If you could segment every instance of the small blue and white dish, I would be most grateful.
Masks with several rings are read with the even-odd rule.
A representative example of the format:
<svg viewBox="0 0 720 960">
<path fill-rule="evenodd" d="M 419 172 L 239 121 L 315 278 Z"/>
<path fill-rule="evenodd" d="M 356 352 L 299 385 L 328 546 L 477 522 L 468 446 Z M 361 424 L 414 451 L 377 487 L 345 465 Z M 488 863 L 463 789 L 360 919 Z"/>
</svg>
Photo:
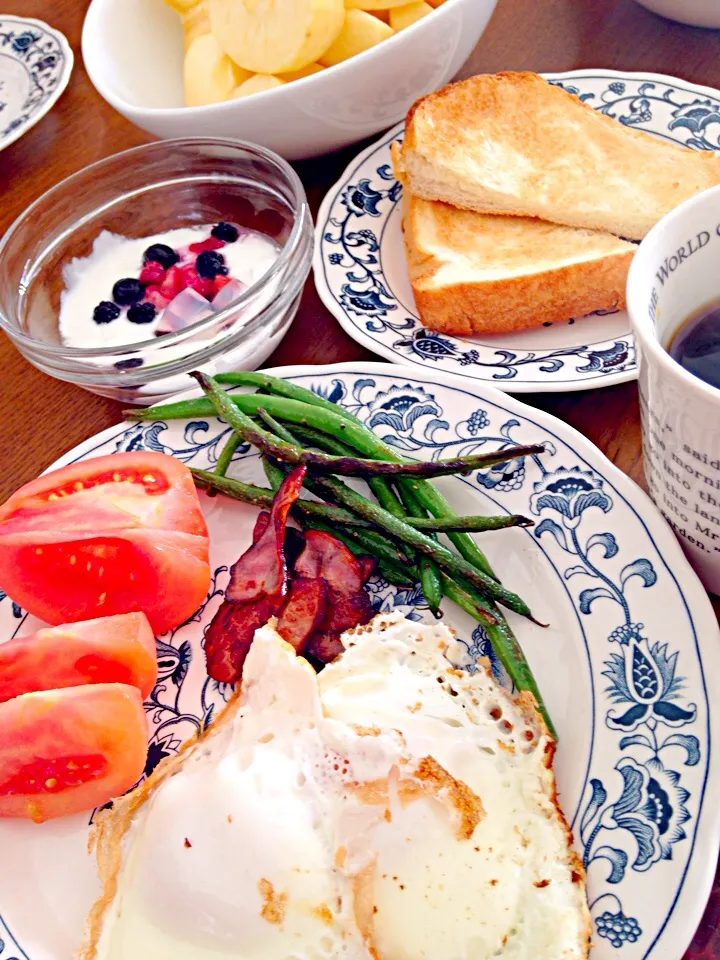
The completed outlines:
<svg viewBox="0 0 720 960">
<path fill-rule="evenodd" d="M 637 378 L 637 364 L 627 311 L 600 312 L 584 317 L 559 318 L 534 329 L 501 335 L 464 337 L 437 333 L 422 326 L 408 278 L 401 225 L 402 189 L 392 172 L 390 149 L 393 141 L 402 139 L 404 126 L 401 122 L 354 159 L 322 202 L 316 222 L 314 277 L 321 300 L 352 338 L 378 355 L 399 364 L 408 363 L 486 383 L 512 393 L 567 392 L 605 387 Z M 558 84 L 600 112 L 633 129 L 642 130 L 676 144 L 706 151 L 719 150 L 720 94 L 715 90 L 659 74 L 620 72 L 602 68 L 544 75 L 551 83 Z"/>
<path fill-rule="evenodd" d="M 74 62 L 73 53 L 64 35 L 39 20 L 10 15 L 0 15 L 0 151 L 18 139 L 41 119 L 53 106 L 67 86 Z"/>
</svg>

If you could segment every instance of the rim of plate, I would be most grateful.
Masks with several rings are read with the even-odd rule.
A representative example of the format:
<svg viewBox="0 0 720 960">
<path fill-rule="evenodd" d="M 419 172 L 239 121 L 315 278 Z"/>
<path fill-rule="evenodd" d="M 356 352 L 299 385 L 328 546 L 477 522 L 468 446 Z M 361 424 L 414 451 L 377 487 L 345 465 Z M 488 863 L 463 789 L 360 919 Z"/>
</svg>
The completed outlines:
<svg viewBox="0 0 720 960">
<path fill-rule="evenodd" d="M 379 341 L 360 326 L 352 322 L 330 289 L 324 263 L 324 232 L 330 218 L 330 213 L 339 195 L 360 168 L 403 130 L 405 121 L 401 121 L 354 157 L 324 196 L 317 214 L 313 263 L 315 286 L 321 301 L 346 332 L 361 345 L 396 364 L 428 368 L 429 361 L 406 356 L 400 357 L 393 348 Z M 578 377 L 560 382 L 553 380 L 552 375 L 532 381 L 492 380 L 479 373 L 457 369 L 447 374 L 491 386 L 503 393 L 530 393 L 544 392 L 563 393 L 602 388 L 637 379 L 637 361 L 636 356 L 625 369 L 591 380 Z M 659 83 L 681 88 L 685 91 L 720 102 L 720 90 L 690 82 L 668 74 L 640 71 L 625 71 L 599 67 L 555 72 L 544 72 L 540 75 L 550 81 L 568 81 L 574 79 L 606 79 L 616 81 Z M 627 334 L 607 340 L 596 341 L 587 347 L 605 347 L 616 341 L 634 350 L 634 337 L 630 329 Z M 528 354 L 536 352 L 538 348 L 518 348 L 518 352 Z M 384 232 L 388 219 L 388 214 L 383 218 L 380 233 Z M 495 348 L 502 351 L 507 348 L 504 343 Z"/>
<path fill-rule="evenodd" d="M 25 134 L 49 113 L 67 87 L 74 65 L 74 54 L 69 42 L 63 33 L 40 19 L 24 17 L 16 14 L 1 14 L 0 22 L 12 22 L 22 25 L 29 25 L 41 30 L 53 38 L 61 49 L 65 58 L 64 65 L 55 88 L 42 106 L 25 122 L 20 125 L 6 138 L 0 141 L 0 150 L 5 149 Z"/>
<path fill-rule="evenodd" d="M 697 641 L 703 643 L 701 672 L 706 690 L 708 677 L 720 675 L 720 628 L 708 595 L 684 554 L 676 537 L 648 495 L 581 433 L 558 418 L 498 390 L 489 383 L 435 370 L 424 382 L 425 386 L 439 385 L 475 394 L 553 432 L 614 487 L 618 494 L 637 515 L 675 582 L 695 629 Z M 719 708 L 708 717 L 708 740 L 710 756 L 692 848 L 672 906 L 653 942 L 644 955 L 645 960 L 681 960 L 702 918 L 713 884 L 720 845 L 720 805 L 713 805 L 709 800 L 720 791 L 720 753 L 713 759 L 712 743 L 720 741 L 720 712 Z M 421 375 L 418 365 L 390 365 L 381 361 L 350 361 L 325 365 L 290 365 L 268 368 L 262 372 L 289 379 L 298 376 L 331 376 L 335 373 L 358 373 L 403 379 L 417 380 Z M 121 422 L 93 435 L 58 458 L 41 473 L 46 473 L 81 456 L 85 458 L 116 435 Z M 200 388 L 190 388 L 175 399 L 184 399 L 201 395 Z M 713 702 L 708 693 L 707 703 Z"/>
</svg>

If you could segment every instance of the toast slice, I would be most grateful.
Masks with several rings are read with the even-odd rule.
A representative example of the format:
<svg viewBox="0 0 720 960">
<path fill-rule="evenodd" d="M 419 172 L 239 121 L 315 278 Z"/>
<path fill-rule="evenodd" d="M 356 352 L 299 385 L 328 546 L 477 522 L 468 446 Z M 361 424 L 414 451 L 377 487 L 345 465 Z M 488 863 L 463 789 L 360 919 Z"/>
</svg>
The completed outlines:
<svg viewBox="0 0 720 960">
<path fill-rule="evenodd" d="M 668 211 L 695 194 L 720 182 L 720 156 L 667 143 L 616 121 L 533 73 L 505 73 L 477 76 L 449 85 L 416 101 L 408 113 L 401 162 L 412 193 L 424 199 L 441 201 L 483 213 L 537 217 L 567 225 L 606 231 L 628 239 L 641 239 Z"/>
<path fill-rule="evenodd" d="M 537 219 L 485 215 L 418 198 L 405 191 L 404 234 L 410 278 L 419 316 L 428 328 L 456 335 L 511 333 L 595 311 L 624 307 L 626 278 L 636 246 L 607 233 L 560 226 Z"/>
</svg>

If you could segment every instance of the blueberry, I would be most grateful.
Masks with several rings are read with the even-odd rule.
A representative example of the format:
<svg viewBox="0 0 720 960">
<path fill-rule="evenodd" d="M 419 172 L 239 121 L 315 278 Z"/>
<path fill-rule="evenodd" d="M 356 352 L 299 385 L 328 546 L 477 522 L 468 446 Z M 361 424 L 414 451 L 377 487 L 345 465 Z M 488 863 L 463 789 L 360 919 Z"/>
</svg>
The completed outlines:
<svg viewBox="0 0 720 960">
<path fill-rule="evenodd" d="M 143 264 L 152 261 L 159 263 L 166 269 L 176 264 L 179 260 L 179 256 L 174 249 L 165 244 L 153 244 L 144 251 L 143 258 Z"/>
<path fill-rule="evenodd" d="M 143 324 L 152 322 L 155 318 L 156 314 L 156 308 L 151 302 L 143 302 L 133 305 L 128 311 L 127 318 L 130 322 L 138 324 Z"/>
<path fill-rule="evenodd" d="M 210 279 L 214 279 L 218 274 L 227 275 L 228 271 L 223 255 L 215 251 L 203 251 L 198 255 L 195 266 L 201 277 Z"/>
<path fill-rule="evenodd" d="M 118 361 L 114 364 L 115 369 L 126 370 L 137 368 L 143 365 L 144 362 L 142 358 L 138 357 L 131 357 L 124 360 Z"/>
<path fill-rule="evenodd" d="M 233 224 L 226 222 L 220 222 L 211 230 L 211 235 L 217 239 L 229 243 L 236 242 L 239 236 L 239 231 Z"/>
<path fill-rule="evenodd" d="M 124 278 L 119 280 L 114 284 L 112 292 L 113 299 L 117 305 L 126 306 L 139 302 L 144 297 L 144 286 L 140 281 L 134 278 Z"/>
<path fill-rule="evenodd" d="M 94 321 L 98 324 L 105 324 L 110 322 L 117 318 L 120 314 L 120 308 L 114 303 L 110 301 L 101 301 L 95 308 L 93 314 Z"/>
</svg>

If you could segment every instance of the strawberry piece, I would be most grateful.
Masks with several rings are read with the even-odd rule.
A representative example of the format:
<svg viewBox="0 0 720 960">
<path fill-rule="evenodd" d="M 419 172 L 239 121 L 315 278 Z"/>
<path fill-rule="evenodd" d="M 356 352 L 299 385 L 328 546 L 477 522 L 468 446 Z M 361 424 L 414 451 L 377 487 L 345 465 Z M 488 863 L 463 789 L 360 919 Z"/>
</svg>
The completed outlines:
<svg viewBox="0 0 720 960">
<path fill-rule="evenodd" d="M 182 278 L 182 289 L 189 287 L 195 289 L 195 284 L 201 278 L 194 264 L 187 264 L 179 268 Z"/>
<path fill-rule="evenodd" d="M 169 302 L 188 285 L 184 280 L 182 269 L 176 266 L 168 268 L 164 279 L 159 288 L 161 294 Z"/>
<path fill-rule="evenodd" d="M 154 305 L 158 311 L 163 310 L 167 305 L 169 301 L 162 293 L 160 287 L 155 285 L 151 285 L 145 288 L 145 299 Z"/>
<path fill-rule="evenodd" d="M 232 282 L 231 276 L 218 274 L 212 282 L 213 286 L 213 291 L 215 295 L 224 287 L 229 283 Z"/>
<path fill-rule="evenodd" d="M 205 298 L 211 300 L 214 295 L 214 290 L 213 281 L 207 278 L 199 277 L 189 285 L 190 287 Z"/>
<path fill-rule="evenodd" d="M 211 251 L 220 249 L 226 245 L 224 241 L 212 236 L 202 241 L 189 244 L 189 251 L 196 254 L 205 251 Z"/>
<path fill-rule="evenodd" d="M 161 264 L 155 261 L 148 261 L 141 270 L 139 277 L 140 282 L 146 285 L 158 285 L 162 283 L 165 278 L 166 270 Z"/>
</svg>

